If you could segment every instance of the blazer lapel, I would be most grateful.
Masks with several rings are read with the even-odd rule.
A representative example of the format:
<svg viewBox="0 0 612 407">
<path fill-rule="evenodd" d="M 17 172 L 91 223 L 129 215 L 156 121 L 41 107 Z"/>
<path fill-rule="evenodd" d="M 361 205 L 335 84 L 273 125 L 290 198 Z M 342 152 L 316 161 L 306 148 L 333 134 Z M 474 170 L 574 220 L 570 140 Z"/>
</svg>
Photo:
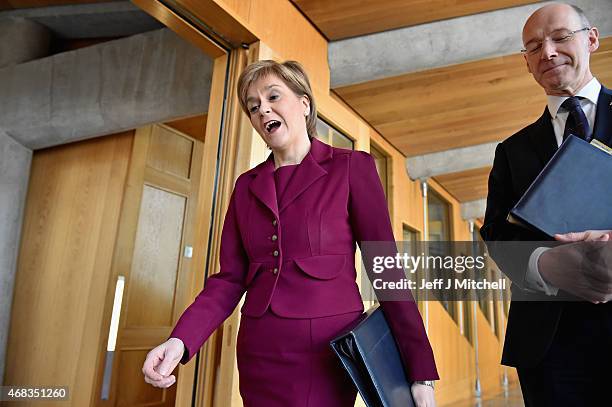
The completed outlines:
<svg viewBox="0 0 612 407">
<path fill-rule="evenodd" d="M 608 89 L 602 86 L 598 99 L 596 116 L 593 133 L 593 137 L 609 146 L 612 146 L 612 92 Z"/>
<path fill-rule="evenodd" d="M 332 148 L 315 139 L 311 138 L 311 148 L 309 152 L 297 167 L 285 191 L 280 204 L 280 208 L 279 212 L 281 212 L 294 201 L 316 181 L 327 174 L 327 171 L 321 167 L 320 163 L 331 157 L 332 152 Z"/>
<path fill-rule="evenodd" d="M 256 176 L 250 184 L 249 187 L 250 191 L 264 204 L 274 213 L 277 218 L 279 213 L 274 178 L 274 165 L 273 156 L 271 155 L 266 161 L 262 163 Z"/>
<path fill-rule="evenodd" d="M 540 118 L 534 123 L 534 129 L 530 133 L 530 139 L 535 149 L 537 155 L 541 162 L 542 166 L 546 165 L 558 148 L 550 115 L 547 108 L 545 108 L 544 112 Z"/>
</svg>

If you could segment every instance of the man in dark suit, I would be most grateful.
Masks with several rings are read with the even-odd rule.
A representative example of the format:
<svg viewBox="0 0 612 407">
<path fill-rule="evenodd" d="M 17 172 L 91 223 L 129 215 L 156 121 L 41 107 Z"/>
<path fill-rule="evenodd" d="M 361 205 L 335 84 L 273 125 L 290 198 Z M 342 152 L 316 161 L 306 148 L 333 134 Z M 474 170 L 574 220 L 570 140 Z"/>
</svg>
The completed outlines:
<svg viewBox="0 0 612 407">
<path fill-rule="evenodd" d="M 590 25 L 581 9 L 563 4 L 551 4 L 541 8 L 529 17 L 523 29 L 524 56 L 530 73 L 547 94 L 548 104 L 540 118 L 497 146 L 494 163 L 489 179 L 489 190 L 486 214 L 481 233 L 497 263 L 513 282 L 513 293 L 502 360 L 503 365 L 516 366 L 526 406 L 591 406 L 606 405 L 604 396 L 611 400 L 607 389 L 612 363 L 612 302 L 612 280 L 610 263 L 585 267 L 584 245 L 597 240 L 604 242 L 612 241 L 612 231 L 584 231 L 554 237 L 565 244 L 553 248 L 520 243 L 553 240 L 548 236 L 510 224 L 505 218 L 552 156 L 565 137 L 570 133 L 588 140 L 595 138 L 608 145 L 612 145 L 612 92 L 601 85 L 590 71 L 590 56 L 599 47 L 598 30 Z M 589 169 L 584 169 L 586 183 L 589 176 L 612 176 L 592 173 Z M 516 241 L 517 248 L 509 251 L 506 241 Z M 571 298 L 582 301 L 562 301 Z"/>
</svg>

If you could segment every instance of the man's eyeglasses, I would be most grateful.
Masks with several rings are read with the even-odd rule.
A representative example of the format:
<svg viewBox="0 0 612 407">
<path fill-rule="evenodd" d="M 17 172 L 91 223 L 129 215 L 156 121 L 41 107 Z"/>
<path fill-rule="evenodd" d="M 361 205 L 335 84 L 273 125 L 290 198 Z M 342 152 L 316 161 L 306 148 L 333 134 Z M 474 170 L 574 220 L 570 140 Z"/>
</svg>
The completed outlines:
<svg viewBox="0 0 612 407">
<path fill-rule="evenodd" d="M 553 43 L 557 44 L 561 44 L 566 43 L 572 40 L 575 34 L 579 32 L 591 30 L 591 27 L 585 27 L 580 29 L 572 31 L 566 29 L 558 30 L 552 33 L 549 38 Z M 524 54 L 530 55 L 534 55 L 540 52 L 542 48 L 543 41 L 531 41 L 520 51 Z"/>
</svg>

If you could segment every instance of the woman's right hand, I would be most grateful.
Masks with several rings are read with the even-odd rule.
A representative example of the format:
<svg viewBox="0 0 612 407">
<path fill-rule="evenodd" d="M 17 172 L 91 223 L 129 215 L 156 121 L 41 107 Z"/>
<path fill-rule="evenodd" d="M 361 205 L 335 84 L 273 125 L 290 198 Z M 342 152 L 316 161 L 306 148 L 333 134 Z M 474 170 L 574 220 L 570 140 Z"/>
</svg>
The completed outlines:
<svg viewBox="0 0 612 407">
<path fill-rule="evenodd" d="M 164 388 L 171 387 L 176 381 L 175 375 L 170 375 L 179 363 L 183 355 L 185 347 L 183 341 L 177 338 L 170 338 L 169 340 L 161 344 L 153 349 L 148 353 L 142 369 L 145 382 L 150 384 L 155 387 Z"/>
</svg>

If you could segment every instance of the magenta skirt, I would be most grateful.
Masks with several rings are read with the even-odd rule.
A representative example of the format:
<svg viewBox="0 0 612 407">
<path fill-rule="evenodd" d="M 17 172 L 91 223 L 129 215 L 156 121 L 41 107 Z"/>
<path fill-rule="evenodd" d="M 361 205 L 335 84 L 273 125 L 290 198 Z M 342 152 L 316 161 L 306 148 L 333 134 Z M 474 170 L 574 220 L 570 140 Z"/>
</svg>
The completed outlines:
<svg viewBox="0 0 612 407">
<path fill-rule="evenodd" d="M 329 345 L 330 341 L 341 333 L 360 316 L 362 312 L 356 312 L 327 317 L 308 319 L 291 319 L 279 317 L 268 310 L 262 317 L 256 318 L 242 315 L 237 342 L 237 358 L 239 373 L 239 388 L 245 407 L 354 407 L 356 395 L 356 389 Z"/>
</svg>

